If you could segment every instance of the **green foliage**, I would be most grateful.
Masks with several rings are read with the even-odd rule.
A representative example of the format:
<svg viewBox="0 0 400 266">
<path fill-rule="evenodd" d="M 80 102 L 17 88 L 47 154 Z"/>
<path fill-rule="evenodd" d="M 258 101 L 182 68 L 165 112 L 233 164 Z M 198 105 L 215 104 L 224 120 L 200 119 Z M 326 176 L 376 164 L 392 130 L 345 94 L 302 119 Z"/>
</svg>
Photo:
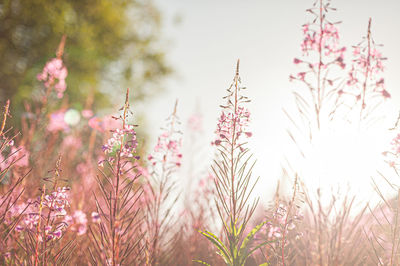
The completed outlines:
<svg viewBox="0 0 400 266">
<path fill-rule="evenodd" d="M 0 53 L 2 57 L 0 64 L 0 102 L 11 99 L 13 103 L 14 113 L 22 111 L 22 104 L 25 100 L 40 96 L 42 92 L 40 83 L 36 81 L 36 76 L 50 58 L 54 57 L 60 39 L 64 33 L 67 37 L 64 56 L 64 62 L 68 69 L 67 83 L 68 87 L 66 93 L 70 102 L 76 103 L 76 108 L 83 108 L 85 101 L 93 91 L 95 98 L 94 107 L 103 107 L 116 97 L 123 98 L 123 92 L 115 91 L 129 86 L 133 89 L 135 101 L 140 100 L 154 92 L 162 77 L 169 73 L 170 69 L 166 66 L 162 50 L 157 46 L 160 26 L 159 12 L 153 5 L 151 1 L 131 0 L 76 0 L 68 1 L 56 0 L 52 1 L 42 0 L 5 0 L 0 3 Z"/>
<path fill-rule="evenodd" d="M 239 250 L 237 241 L 240 233 L 242 232 L 240 227 L 238 231 L 234 225 L 231 229 L 233 230 L 230 233 L 232 237 L 229 243 L 230 248 L 228 249 L 220 239 L 216 236 L 210 232 L 206 231 L 200 233 L 213 243 L 214 246 L 218 249 L 218 253 L 224 260 L 227 265 L 241 266 L 245 265 L 247 260 L 254 251 L 260 248 L 269 243 L 270 242 L 263 242 L 251 248 L 254 241 L 254 237 L 257 232 L 267 223 L 263 222 L 258 225 L 252 229 L 242 242 Z M 203 264 L 210 265 L 206 263 L 201 261 L 195 261 Z M 261 265 L 269 265 L 265 263 Z"/>
</svg>

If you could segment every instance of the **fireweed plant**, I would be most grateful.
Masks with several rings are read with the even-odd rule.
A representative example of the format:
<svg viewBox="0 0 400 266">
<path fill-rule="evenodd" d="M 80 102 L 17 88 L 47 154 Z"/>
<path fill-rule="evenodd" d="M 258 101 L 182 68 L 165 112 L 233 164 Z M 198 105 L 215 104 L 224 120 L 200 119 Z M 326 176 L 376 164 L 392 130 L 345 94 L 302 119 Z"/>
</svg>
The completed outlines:
<svg viewBox="0 0 400 266">
<path fill-rule="evenodd" d="M 381 199 L 381 203 L 377 206 L 373 208 L 369 208 L 374 223 L 366 224 L 364 232 L 373 250 L 370 256 L 373 261 L 378 265 L 399 265 L 400 261 L 399 251 L 400 241 L 400 184 L 399 180 L 400 176 L 399 172 L 400 142 L 400 133 L 397 134 L 390 143 L 390 149 L 384 152 L 385 160 L 389 167 L 393 175 L 396 179 L 389 178 L 381 173 L 380 175 L 385 182 L 386 187 L 383 187 L 374 182 L 374 186 L 375 190 Z M 392 191 L 388 197 L 386 190 Z M 397 130 L 397 124 L 393 130 Z"/>
<path fill-rule="evenodd" d="M 268 240 L 272 243 L 260 249 L 261 257 L 259 253 L 257 255 L 272 265 L 292 265 L 294 262 L 293 257 L 294 247 L 302 236 L 302 231 L 296 230 L 303 218 L 300 207 L 302 204 L 302 197 L 298 194 L 302 194 L 298 182 L 298 176 L 296 175 L 293 187 L 293 191 L 290 199 L 284 200 L 279 193 L 279 183 L 278 185 L 273 206 L 268 210 L 266 218 L 268 221 L 264 230 L 260 231 L 258 237 L 264 240 Z M 284 177 L 289 177 L 289 175 L 284 168 L 283 173 Z"/>
<path fill-rule="evenodd" d="M 381 45 L 376 44 L 373 39 L 371 31 L 371 18 L 368 22 L 367 35 L 363 37 L 361 42 L 352 47 L 352 58 L 350 66 L 345 64 L 345 53 L 348 49 L 340 44 L 339 30 L 337 26 L 341 22 L 331 22 L 328 17 L 330 11 L 337 11 L 330 4 L 330 0 L 318 0 L 313 3 L 312 8 L 305 10 L 314 17 L 313 21 L 303 25 L 303 33 L 304 37 L 300 47 L 303 53 L 301 58 L 294 58 L 294 64 L 298 65 L 303 69 L 296 74 L 290 76 L 290 80 L 298 82 L 303 86 L 293 92 L 298 112 L 311 140 L 315 128 L 320 129 L 322 122 L 331 120 L 335 118 L 346 120 L 350 123 L 359 122 L 373 123 L 380 118 L 372 115 L 384 100 L 391 97 L 390 93 L 386 90 L 383 75 L 384 67 L 383 63 L 386 59 L 378 49 Z M 302 93 L 303 89 L 309 90 L 308 96 Z M 293 118 L 289 117 L 295 125 Z"/>
<path fill-rule="evenodd" d="M 329 0 L 316 0 L 308 11 L 313 17 L 313 21 L 302 26 L 304 36 L 301 46 L 303 57 L 294 59 L 294 64 L 298 65 L 303 68 L 299 73 L 290 76 L 290 81 L 297 81 L 302 86 L 293 91 L 299 119 L 295 120 L 287 114 L 297 131 L 297 135 L 288 129 L 290 136 L 299 149 L 302 158 L 306 158 L 307 154 L 303 148 L 304 140 L 308 139 L 310 143 L 305 143 L 306 147 L 313 145 L 313 136 L 319 133 L 321 129 L 332 129 L 331 120 L 347 122 L 350 127 L 360 126 L 367 127 L 378 119 L 373 114 L 384 99 L 390 98 L 390 94 L 386 91 L 382 75 L 384 58 L 378 50 L 372 38 L 371 29 L 371 19 L 368 25 L 367 36 L 358 44 L 354 47 L 352 63 L 348 67 L 345 63 L 345 57 L 346 47 L 340 46 L 339 39 L 338 22 L 330 22 L 329 14 L 337 9 L 331 7 Z M 293 246 L 296 256 L 290 256 L 291 261 L 294 257 L 299 264 L 338 265 L 354 265 L 358 263 L 364 264 L 368 253 L 370 249 L 362 245 L 366 240 L 362 234 L 367 205 L 361 207 L 356 216 L 349 213 L 354 212 L 355 198 L 342 191 L 331 191 L 333 197 L 327 201 L 322 199 L 324 195 L 319 187 L 316 191 L 311 191 L 302 185 L 305 196 L 304 222 L 299 226 L 304 236 Z"/>
<path fill-rule="evenodd" d="M 21 117 L 21 134 L 20 147 L 25 155 L 26 165 L 29 165 L 28 159 L 34 161 L 36 167 L 32 168 L 32 174 L 35 176 L 43 176 L 48 168 L 47 163 L 49 161 L 43 158 L 52 158 L 52 162 L 58 156 L 57 145 L 60 135 L 58 130 L 47 130 L 54 129 L 53 114 L 48 114 L 56 108 L 60 108 L 59 105 L 66 105 L 66 98 L 62 99 L 67 86 L 66 79 L 68 72 L 63 60 L 64 48 L 66 40 L 65 34 L 61 39 L 56 53 L 56 57 L 49 59 L 41 71 L 36 78 L 40 84 L 39 89 L 32 96 L 32 101 L 24 103 L 25 111 Z M 24 185 L 31 187 L 35 187 L 34 179 L 26 179 Z"/>
<path fill-rule="evenodd" d="M 30 172 L 24 173 L 13 180 L 12 175 L 14 168 L 17 168 L 16 164 L 18 164 L 24 159 L 24 155 L 19 153 L 20 149 L 15 149 L 15 145 L 14 142 L 15 136 L 9 138 L 10 129 L 6 129 L 6 122 L 9 115 L 10 102 L 9 99 L 6 103 L 3 113 L 0 131 L 0 263 L 3 264 L 9 263 L 9 264 L 18 262 L 15 255 L 18 249 L 18 248 L 12 240 L 15 235 L 15 229 L 22 218 L 27 208 L 17 209 L 18 202 L 21 198 L 24 192 L 24 188 L 22 182 Z"/>
<path fill-rule="evenodd" d="M 19 213 L 24 210 L 21 218 L 15 229 L 17 236 L 16 242 L 22 248 L 23 254 L 15 254 L 15 261 L 22 264 L 35 265 L 62 264 L 68 264 L 73 253 L 74 241 L 72 240 L 65 242 L 61 240 L 67 232 L 68 224 L 64 221 L 69 209 L 69 193 L 70 189 L 68 187 L 60 186 L 60 182 L 65 182 L 61 177 L 61 157 L 59 157 L 56 163 L 56 167 L 49 173 L 53 173 L 53 177 L 47 177 L 43 179 L 45 183 L 40 190 L 41 194 L 37 198 L 15 206 L 15 209 L 9 214 Z"/>
<path fill-rule="evenodd" d="M 211 174 L 193 171 L 189 177 L 199 181 L 197 191 L 187 190 L 185 210 L 180 213 L 176 184 L 182 161 L 181 136 L 175 110 L 168 120 L 148 161 L 139 160 L 135 126 L 129 124 L 130 111 L 127 99 L 119 117 L 98 117 L 92 107 L 94 99 L 90 92 L 84 108 L 68 102 L 67 78 L 68 73 L 63 54 L 66 38 L 63 37 L 55 55 L 46 62 L 37 77 L 38 85 L 20 118 L 21 134 L 9 126 L 9 100 L 0 116 L 0 265 L 192 265 L 194 259 L 201 259 L 203 264 L 256 265 L 267 262 L 271 265 L 399 265 L 400 226 L 399 174 L 400 134 L 393 139 L 391 148 L 384 153 L 391 175 L 380 173 L 388 186 L 373 184 L 382 201 L 376 206 L 356 207 L 355 198 L 342 191 L 326 202 L 324 192 L 309 190 L 297 174 L 301 169 L 288 170 L 285 178 L 295 183 L 292 195 L 278 194 L 271 208 L 262 208 L 262 214 L 258 216 L 255 210 L 258 201 L 251 202 L 251 195 L 256 181 L 251 178 L 254 163 L 245 142 L 252 136 L 248 129 L 250 115 L 245 105 L 248 100 L 243 94 L 238 68 L 218 122 L 216 139 L 212 142 L 217 151 Z M 294 64 L 301 69 L 290 78 L 300 86 L 294 92 L 298 118 L 292 120 L 299 132 L 291 135 L 295 141 L 303 137 L 306 142 L 324 129 L 343 121 L 351 126 L 360 125 L 366 128 L 378 120 L 379 107 L 390 95 L 385 86 L 383 75 L 385 59 L 373 39 L 373 30 L 371 20 L 361 42 L 349 49 L 340 45 L 338 23 L 329 21 L 333 9 L 328 0 L 317 0 L 307 12 L 312 16 L 311 22 L 303 25 L 302 56 L 294 59 Z M 298 208 L 299 195 L 304 192 L 304 203 Z M 192 159 L 192 166 L 202 167 Z M 398 122 L 392 132 L 398 132 Z"/>
<path fill-rule="evenodd" d="M 131 113 L 129 109 L 129 89 L 127 89 L 125 105 L 121 110 L 123 115 L 114 118 L 120 121 L 120 128 L 112 129 L 112 135 L 103 147 L 105 159 L 99 162 L 99 173 L 97 180 L 100 189 L 101 195 L 94 194 L 96 209 L 92 214 L 92 223 L 89 227 L 92 245 L 89 249 L 90 259 L 93 264 L 110 265 L 141 265 L 143 261 L 141 242 L 143 235 L 140 229 L 142 219 L 138 202 L 142 192 L 142 188 L 137 182 L 140 174 L 136 169 L 136 162 L 140 159 L 137 155 L 137 147 L 138 143 L 136 137 L 135 126 L 128 123 L 128 117 Z"/>
<path fill-rule="evenodd" d="M 251 137 L 252 133 L 248 131 L 250 116 L 248 109 L 244 107 L 244 103 L 250 102 L 248 98 L 241 93 L 246 89 L 241 86 L 241 80 L 239 74 L 239 60 L 238 60 L 235 74 L 232 85 L 227 89 L 228 94 L 223 98 L 227 101 L 225 105 L 221 105 L 222 111 L 217 125 L 216 138 L 213 144 L 217 147 L 219 155 L 215 160 L 212 169 L 215 177 L 214 182 L 217 193 L 216 202 L 216 207 L 221 221 L 223 225 L 224 237 L 221 239 L 214 234 L 206 230 L 201 232 L 215 247 L 218 253 L 223 259 L 227 265 L 239 266 L 244 265 L 252 253 L 262 246 L 267 244 L 269 241 L 259 244 L 256 247 L 252 246 L 255 234 L 264 226 L 266 222 L 262 222 L 253 229 L 246 235 L 244 233 L 249 231 L 247 225 L 255 210 L 258 202 L 258 198 L 249 205 L 249 199 L 258 179 L 252 185 L 251 178 L 252 172 L 255 162 L 251 162 L 252 158 L 246 145 L 247 138 Z M 200 263 L 207 264 L 206 262 L 200 261 L 196 261 Z"/>
<path fill-rule="evenodd" d="M 59 45 L 57 52 L 57 57 L 52 59 L 47 62 L 41 73 L 38 74 L 37 77 L 38 80 L 43 82 L 44 85 L 47 90 L 45 95 L 46 101 L 50 94 L 53 89 L 57 92 L 57 98 L 62 98 L 67 87 L 66 80 L 68 73 L 67 69 L 63 63 L 62 56 L 64 51 L 64 47 L 66 39 L 66 35 L 64 35 Z"/>
<path fill-rule="evenodd" d="M 177 225 L 176 217 L 172 214 L 180 195 L 177 191 L 177 181 L 174 177 L 181 166 L 182 154 L 181 155 L 182 137 L 182 133 L 179 129 L 180 123 L 177 113 L 177 100 L 174 109 L 171 115 L 166 119 L 166 125 L 158 139 L 153 151 L 148 157 L 149 164 L 148 169 L 148 179 L 146 179 L 144 196 L 145 198 L 146 217 L 145 221 L 146 225 L 146 265 L 165 265 L 173 263 L 174 258 L 176 255 L 174 249 L 178 234 L 174 229 Z"/>
<path fill-rule="evenodd" d="M 385 88 L 384 78 L 382 76 L 384 69 L 383 63 L 386 59 L 378 49 L 381 45 L 375 44 L 371 31 L 371 26 L 372 20 L 369 18 L 367 33 L 362 39 L 362 41 L 353 47 L 353 56 L 351 68 L 343 88 L 338 91 L 338 105 L 347 107 L 350 110 L 356 110 L 358 113 L 360 122 L 367 120 L 370 123 L 376 122 L 379 117 L 370 116 L 381 104 L 386 99 L 390 98 L 391 96 Z"/>
<path fill-rule="evenodd" d="M 301 44 L 301 49 L 304 55 L 299 58 L 294 58 L 294 64 L 298 65 L 303 69 L 296 74 L 290 76 L 290 81 L 297 81 L 303 85 L 302 90 L 295 90 L 294 93 L 296 105 L 302 120 L 308 128 L 310 132 L 310 138 L 314 128 L 321 129 L 321 123 L 325 120 L 321 117 L 326 114 L 331 115 L 335 113 L 336 106 L 329 101 L 335 96 L 340 85 L 340 73 L 345 69 L 344 56 L 347 48 L 340 46 L 339 39 L 340 41 L 337 25 L 341 22 L 331 22 L 328 18 L 329 12 L 337 9 L 330 7 L 330 0 L 316 0 L 313 4 L 312 8 L 305 10 L 313 16 L 313 21 L 303 25 L 303 32 L 304 38 Z M 308 94 L 303 93 L 303 89 L 308 90 Z"/>
</svg>

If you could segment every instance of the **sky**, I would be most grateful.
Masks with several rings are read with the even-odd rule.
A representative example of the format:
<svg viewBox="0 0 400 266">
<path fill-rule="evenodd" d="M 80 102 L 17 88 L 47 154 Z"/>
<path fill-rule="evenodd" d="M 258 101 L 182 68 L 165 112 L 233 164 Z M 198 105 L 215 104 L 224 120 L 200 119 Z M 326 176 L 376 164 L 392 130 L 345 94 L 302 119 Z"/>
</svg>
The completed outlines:
<svg viewBox="0 0 400 266">
<path fill-rule="evenodd" d="M 201 148 L 211 153 L 210 143 L 213 137 L 223 97 L 234 76 L 236 60 L 240 58 L 240 71 L 243 84 L 248 88 L 247 95 L 253 100 L 248 106 L 252 114 L 252 131 L 254 135 L 249 145 L 257 160 L 255 175 L 261 177 L 256 194 L 262 197 L 269 197 L 275 190 L 277 181 L 281 176 L 282 166 L 295 151 L 286 131 L 290 124 L 282 109 L 293 111 L 292 92 L 296 85 L 288 80 L 289 75 L 298 71 L 292 59 L 301 55 L 300 44 L 302 37 L 301 26 L 312 18 L 304 11 L 311 6 L 314 1 L 308 0 L 251 1 L 223 0 L 216 1 L 206 0 L 199 1 L 155 0 L 162 14 L 164 49 L 167 54 L 167 59 L 176 71 L 166 82 L 166 90 L 144 107 L 147 111 L 149 132 L 155 139 L 168 113 L 172 111 L 175 100 L 179 100 L 178 113 L 184 124 L 194 112 L 200 112 L 203 117 L 203 138 L 195 141 L 202 143 Z M 400 26 L 400 0 L 335 0 L 330 4 L 338 10 L 329 14 L 332 21 L 340 21 L 341 44 L 348 46 L 358 43 L 367 31 L 368 18 L 372 17 L 372 33 L 376 42 L 384 45 L 381 50 L 388 59 L 386 63 L 385 77 L 387 88 L 393 99 L 387 102 L 385 121 L 378 130 L 370 131 L 361 137 L 345 131 L 336 136 L 327 135 L 322 138 L 322 143 L 310 157 L 308 162 L 294 162 L 294 166 L 307 168 L 305 174 L 310 173 L 309 169 L 313 169 L 308 182 L 321 185 L 320 177 L 329 173 L 325 180 L 344 173 L 337 169 L 342 168 L 354 176 L 340 179 L 343 184 L 347 183 L 364 191 L 363 197 L 370 197 L 370 176 L 376 174 L 376 155 L 366 159 L 358 154 L 377 153 L 391 140 L 380 130 L 395 122 L 400 105 L 400 51 L 400 34 L 396 34 Z M 349 151 L 351 145 L 356 151 Z M 366 161 L 369 167 L 365 167 Z"/>
</svg>

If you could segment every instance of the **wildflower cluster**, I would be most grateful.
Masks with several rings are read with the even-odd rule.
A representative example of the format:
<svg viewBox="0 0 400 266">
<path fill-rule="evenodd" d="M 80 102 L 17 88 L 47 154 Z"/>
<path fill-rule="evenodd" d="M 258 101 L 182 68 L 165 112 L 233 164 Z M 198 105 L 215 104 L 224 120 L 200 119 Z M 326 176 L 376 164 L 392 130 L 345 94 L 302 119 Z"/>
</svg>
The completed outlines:
<svg viewBox="0 0 400 266">
<path fill-rule="evenodd" d="M 243 104 L 249 102 L 249 99 L 240 93 L 247 88 L 240 86 L 240 78 L 237 74 L 231 86 L 227 90 L 228 94 L 223 98 L 227 99 L 227 105 L 221 105 L 222 110 L 220 116 L 218 120 L 217 128 L 215 132 L 217 138 L 211 143 L 214 145 L 221 145 L 226 142 L 228 145 L 233 146 L 237 145 L 242 149 L 241 145 L 242 145 L 241 137 L 244 136 L 248 138 L 252 136 L 252 133 L 248 129 L 250 121 L 250 113 L 248 109 L 243 106 Z"/>
<path fill-rule="evenodd" d="M 266 234 L 268 239 L 273 240 L 282 238 L 284 231 L 286 236 L 290 231 L 295 229 L 297 223 L 303 219 L 303 216 L 300 214 L 295 214 L 290 217 L 287 206 L 281 203 L 277 208 L 273 214 L 271 221 L 266 224 Z M 296 236 L 297 239 L 302 235 L 299 232 Z"/>
<path fill-rule="evenodd" d="M 182 144 L 182 132 L 176 129 L 180 122 L 175 112 L 171 116 L 167 118 L 166 128 L 165 128 L 163 133 L 158 137 L 157 143 L 154 148 L 153 153 L 148 156 L 148 160 L 150 161 L 153 166 L 155 166 L 159 163 L 164 164 L 168 164 L 165 166 L 177 167 L 181 167 L 182 154 L 180 151 Z"/>
<path fill-rule="evenodd" d="M 247 129 L 249 122 L 249 111 L 243 107 L 243 104 L 251 101 L 241 93 L 246 88 L 241 86 L 241 80 L 239 74 L 239 59 L 236 66 L 236 73 L 231 85 L 227 90 L 228 94 L 223 98 L 227 100 L 227 105 L 220 107 L 223 109 L 216 129 L 217 139 L 212 143 L 221 147 L 212 167 L 216 194 L 215 199 L 217 212 L 223 226 L 223 238 L 225 242 L 219 237 L 209 231 L 201 231 L 201 234 L 207 238 L 219 251 L 218 253 L 225 262 L 229 265 L 245 265 L 247 260 L 255 250 L 250 249 L 255 240 L 255 236 L 261 229 L 265 225 L 265 221 L 257 225 L 251 229 L 247 226 L 249 221 L 253 214 L 258 203 L 258 199 L 254 200 L 251 204 L 249 198 L 258 180 L 257 178 L 254 183 L 251 181 L 252 169 L 255 163 L 251 163 L 251 155 L 248 155 L 249 149 L 244 147 L 246 143 L 242 141 L 242 136 L 250 137 L 251 133 Z M 258 245 L 259 249 L 268 243 L 266 241 Z M 207 264 L 206 262 L 198 261 L 199 263 Z"/>
<path fill-rule="evenodd" d="M 134 158 L 139 159 L 139 157 L 135 155 L 138 144 L 136 136 L 136 132 L 133 125 L 125 125 L 124 128 L 112 130 L 112 137 L 108 139 L 107 143 L 103 145 L 103 151 L 106 155 L 109 154 L 113 154 L 118 151 L 120 157 L 129 158 Z M 111 162 L 115 159 L 112 156 L 107 159 Z"/>
<path fill-rule="evenodd" d="M 119 265 L 123 263 L 129 265 L 140 265 L 141 255 L 142 250 L 141 243 L 141 232 L 136 229 L 140 228 L 141 218 L 139 214 L 140 208 L 138 205 L 139 199 L 142 193 L 142 187 L 135 182 L 140 175 L 135 168 L 137 164 L 132 159 L 140 160 L 139 156 L 136 155 L 138 143 L 136 137 L 135 126 L 127 124 L 128 116 L 131 112 L 129 109 L 129 88 L 126 94 L 124 107 L 122 108 L 123 114 L 113 120 L 120 121 L 119 128 L 111 130 L 112 135 L 103 146 L 102 149 L 106 157 L 99 162 L 102 167 L 104 162 L 108 162 L 104 168 L 100 170 L 101 178 L 96 178 L 101 192 L 101 197 L 95 196 L 96 209 L 91 213 L 92 223 L 88 226 L 90 233 L 92 243 L 89 250 L 91 263 L 95 265 L 109 263 L 112 265 Z"/>
<path fill-rule="evenodd" d="M 148 157 L 150 164 L 147 171 L 144 172 L 146 179 L 143 187 L 144 195 L 143 199 L 146 210 L 146 217 L 144 227 L 148 234 L 146 238 L 146 259 L 152 265 L 162 265 L 170 263 L 172 251 L 169 251 L 163 244 L 174 240 L 178 233 L 174 228 L 176 224 L 175 217 L 172 215 L 171 210 L 179 197 L 171 198 L 176 191 L 176 186 L 177 182 L 174 176 L 181 165 L 182 156 L 181 152 L 182 140 L 182 133 L 179 129 L 181 123 L 177 115 L 177 101 L 176 103 L 173 112 L 166 120 L 166 126 L 162 128 L 162 132 L 158 139 L 153 151 Z"/>
<path fill-rule="evenodd" d="M 398 133 L 392 140 L 390 144 L 391 144 L 391 148 L 392 152 L 396 155 L 400 155 L 400 133 Z"/>
<path fill-rule="evenodd" d="M 218 121 L 217 128 L 216 132 L 217 138 L 213 143 L 216 145 L 220 145 L 224 141 L 232 141 L 233 138 L 239 139 L 239 138 L 243 133 L 247 137 L 251 137 L 253 133 L 246 131 L 248 127 L 250 120 L 250 112 L 243 107 L 239 106 L 236 108 L 236 112 L 232 112 L 229 108 L 222 111 L 221 115 Z"/>
<path fill-rule="evenodd" d="M 346 85 L 344 89 L 337 91 L 342 98 L 345 96 L 353 102 L 347 102 L 352 108 L 357 105 L 361 106 L 360 118 L 363 119 L 367 117 L 372 111 L 379 104 L 381 100 L 387 99 L 391 97 L 390 93 L 386 89 L 384 79 L 382 75 L 384 68 L 383 61 L 387 59 L 383 57 L 381 53 L 377 48 L 380 45 L 376 45 L 372 37 L 371 30 L 371 21 L 370 19 L 368 26 L 367 34 L 360 43 L 353 47 L 353 56 L 352 65 L 346 80 Z M 366 110 L 363 115 L 364 108 Z"/>
<path fill-rule="evenodd" d="M 68 74 L 67 68 L 64 65 L 62 59 L 58 58 L 54 58 L 47 62 L 41 73 L 36 76 L 39 81 L 43 81 L 45 87 L 48 89 L 54 88 L 56 90 L 58 98 L 62 98 L 65 91 L 67 87 L 65 80 Z"/>
<path fill-rule="evenodd" d="M 323 55 L 327 57 L 329 56 L 330 61 L 320 61 L 321 67 L 326 68 L 328 64 L 338 64 L 341 68 L 345 68 L 345 64 L 343 63 L 344 55 L 345 50 L 346 52 L 346 47 L 341 47 L 339 44 L 339 32 L 337 27 L 333 23 L 327 22 L 324 24 L 322 24 L 322 31 L 321 29 L 321 25 L 317 25 L 316 23 L 308 23 L 303 26 L 303 30 L 304 38 L 301 44 L 301 50 L 303 51 L 303 55 L 309 55 L 310 52 L 318 52 L 323 51 Z M 312 64 L 308 64 L 310 69 L 315 69 L 319 67 L 319 63 Z M 305 61 L 295 58 L 294 61 L 295 64 L 303 63 Z M 311 9 L 310 12 L 314 12 Z"/>
<path fill-rule="evenodd" d="M 301 66 L 303 69 L 297 73 L 289 76 L 290 81 L 299 81 L 309 92 L 309 94 L 295 92 L 294 94 L 299 114 L 309 121 L 315 121 L 317 128 L 320 128 L 321 120 L 320 116 L 323 109 L 327 112 L 328 115 L 332 115 L 336 109 L 335 105 L 331 106 L 326 100 L 331 96 L 333 92 L 337 91 L 340 84 L 338 77 L 331 74 L 345 69 L 344 56 L 347 48 L 340 45 L 339 31 L 337 27 L 338 22 L 332 22 L 328 20 L 328 12 L 336 10 L 330 6 L 330 2 L 326 0 L 318 0 L 314 2 L 313 7 L 307 10 L 313 17 L 312 22 L 303 25 L 303 30 L 304 38 L 300 46 L 304 56 L 300 58 L 294 58 L 294 64 Z M 308 116 L 312 113 L 315 113 L 315 119 Z"/>
<path fill-rule="evenodd" d="M 159 136 L 156 146 L 155 146 L 153 154 L 148 156 L 148 160 L 155 166 L 159 161 L 165 162 L 169 161 L 168 162 L 179 167 L 181 164 L 182 155 L 179 149 L 181 145 L 182 141 L 177 133 L 178 132 L 170 132 L 166 131 Z"/>
<path fill-rule="evenodd" d="M 65 208 L 69 206 L 68 195 L 68 193 L 70 189 L 67 187 L 58 187 L 56 191 L 52 192 L 51 194 L 45 195 L 44 200 L 42 203 L 42 205 L 48 208 L 51 214 L 51 217 L 56 217 L 65 216 L 66 212 Z"/>
<path fill-rule="evenodd" d="M 321 6 L 316 7 L 317 3 L 315 1 L 314 7 L 307 10 L 310 13 L 315 16 L 313 22 L 303 25 L 303 30 L 304 38 L 300 46 L 303 53 L 304 58 L 301 59 L 297 58 L 294 59 L 294 64 L 299 64 L 304 65 L 307 70 L 290 76 L 290 80 L 298 80 L 305 81 L 306 76 L 315 74 L 322 69 L 326 69 L 333 65 L 337 65 L 344 70 L 345 66 L 344 59 L 344 54 L 346 51 L 346 47 L 340 46 L 339 30 L 336 26 L 338 23 L 329 22 L 326 17 L 328 11 L 336 9 L 330 7 L 329 3 L 320 3 Z M 315 53 L 319 56 L 319 60 L 315 62 L 308 61 L 306 58 L 312 55 L 310 53 Z M 326 80 L 332 85 L 333 80 Z"/>
<path fill-rule="evenodd" d="M 43 242 L 43 236 L 45 237 L 45 241 L 48 241 L 61 238 L 63 231 L 69 226 L 64 220 L 67 214 L 67 209 L 69 206 L 68 193 L 70 189 L 66 187 L 58 187 L 56 190 L 49 194 L 43 195 L 43 197 L 39 197 L 34 201 L 29 201 L 15 206 L 10 212 L 11 216 L 17 217 L 22 214 L 21 220 L 16 227 L 16 231 L 21 233 L 25 231 L 28 231 L 32 233 L 37 233 L 37 228 L 41 225 L 40 219 L 46 219 L 44 230 L 44 235 L 39 235 L 39 240 Z"/>
<path fill-rule="evenodd" d="M 383 157 L 384 155 L 385 161 L 388 165 L 390 167 L 396 170 L 396 168 L 399 164 L 400 148 L 400 133 L 397 133 L 392 139 L 389 145 L 389 147 L 386 151 L 382 152 Z"/>
</svg>

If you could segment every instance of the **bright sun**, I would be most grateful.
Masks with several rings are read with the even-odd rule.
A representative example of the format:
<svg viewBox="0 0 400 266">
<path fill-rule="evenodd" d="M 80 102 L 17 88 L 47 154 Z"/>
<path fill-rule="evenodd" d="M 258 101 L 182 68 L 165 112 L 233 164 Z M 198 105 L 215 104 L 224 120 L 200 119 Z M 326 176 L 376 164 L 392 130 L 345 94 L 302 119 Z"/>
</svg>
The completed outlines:
<svg viewBox="0 0 400 266">
<path fill-rule="evenodd" d="M 305 158 L 297 160 L 297 169 L 301 169 L 299 173 L 302 179 L 309 191 L 315 191 L 321 189 L 322 198 L 327 204 L 333 195 L 331 194 L 344 197 L 346 195 L 356 196 L 356 202 L 364 202 L 369 201 L 372 205 L 376 202 L 378 195 L 374 190 L 373 183 L 382 185 L 384 179 L 379 177 L 379 173 L 387 173 L 388 166 L 382 153 L 390 148 L 389 144 L 393 134 L 387 127 L 383 126 L 384 123 L 372 126 L 367 129 L 344 122 L 337 122 L 329 125 L 330 126 L 315 133 L 312 142 L 304 146 L 304 150 Z"/>
</svg>

